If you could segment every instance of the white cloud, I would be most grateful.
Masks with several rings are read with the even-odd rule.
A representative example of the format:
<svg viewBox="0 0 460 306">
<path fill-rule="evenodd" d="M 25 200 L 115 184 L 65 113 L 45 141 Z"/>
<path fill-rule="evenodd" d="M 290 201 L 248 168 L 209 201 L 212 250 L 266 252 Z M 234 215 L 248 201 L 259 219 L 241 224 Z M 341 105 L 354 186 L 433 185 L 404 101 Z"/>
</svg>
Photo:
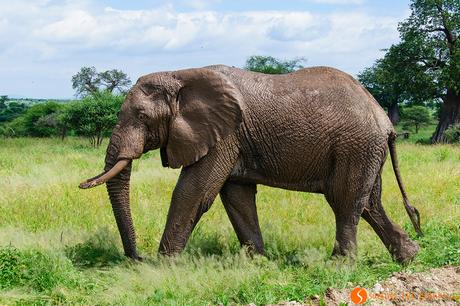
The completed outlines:
<svg viewBox="0 0 460 306">
<path fill-rule="evenodd" d="M 71 96 L 70 78 L 82 65 L 94 65 L 99 69 L 118 68 L 128 71 L 135 80 L 139 75 L 158 70 L 168 70 L 219 63 L 241 66 L 250 54 L 267 54 L 287 58 L 306 56 L 309 65 L 331 65 L 354 73 L 371 63 L 379 54 L 379 49 L 387 47 L 398 39 L 396 28 L 397 22 L 395 18 L 369 15 L 363 12 L 350 12 L 323 14 L 306 11 L 297 12 L 283 11 L 216 12 L 197 9 L 189 12 L 179 12 L 171 5 L 145 10 L 121 10 L 110 8 L 101 8 L 88 1 L 75 1 L 58 4 L 52 1 L 38 0 L 32 2 L 16 1 L 11 6 L 0 1 L 0 83 L 10 85 L 1 89 L 6 94 L 23 90 L 23 95 L 33 95 L 37 87 L 20 87 L 17 83 L 37 82 L 52 77 L 60 86 L 45 84 L 38 88 L 41 96 Z M 360 0 L 313 0 L 327 2 L 356 2 Z M 206 6 L 214 0 L 208 0 L 201 3 Z M 1 75 L 10 75 L 9 80 Z"/>
</svg>

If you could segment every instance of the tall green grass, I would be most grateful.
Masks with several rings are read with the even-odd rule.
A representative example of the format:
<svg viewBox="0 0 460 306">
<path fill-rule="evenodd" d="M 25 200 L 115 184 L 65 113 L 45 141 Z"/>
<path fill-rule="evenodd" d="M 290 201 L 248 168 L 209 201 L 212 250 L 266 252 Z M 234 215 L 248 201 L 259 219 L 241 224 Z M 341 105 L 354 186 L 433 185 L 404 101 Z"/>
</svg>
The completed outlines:
<svg viewBox="0 0 460 306">
<path fill-rule="evenodd" d="M 397 145 L 401 172 L 412 203 L 420 210 L 425 237 L 416 239 L 422 248 L 417 260 L 405 267 L 395 264 L 373 230 L 363 220 L 359 226 L 358 242 L 359 254 L 355 265 L 330 260 L 335 228 L 332 211 L 322 196 L 259 186 L 257 196 L 258 211 L 267 251 L 267 257 L 248 258 L 241 249 L 219 198 L 202 219 L 193 233 L 183 255 L 171 259 L 158 257 L 156 253 L 178 171 L 162 168 L 158 152 L 150 152 L 135 162 L 132 177 L 132 208 L 140 252 L 146 259 L 143 264 L 133 263 L 123 257 L 120 241 L 105 188 L 101 187 L 85 191 L 76 188 L 81 180 L 94 175 L 103 168 L 104 149 L 89 149 L 85 140 L 74 138 L 65 139 L 0 139 L 0 304 L 104 304 L 126 305 L 137 304 L 182 305 L 272 303 L 287 300 L 303 300 L 311 295 L 323 294 L 327 287 L 368 286 L 395 271 L 406 270 L 423 270 L 431 267 L 460 264 L 460 146 L 426 146 L 404 143 Z M 391 218 L 414 236 L 414 232 L 404 210 L 400 193 L 388 161 L 383 174 L 383 203 Z"/>
</svg>

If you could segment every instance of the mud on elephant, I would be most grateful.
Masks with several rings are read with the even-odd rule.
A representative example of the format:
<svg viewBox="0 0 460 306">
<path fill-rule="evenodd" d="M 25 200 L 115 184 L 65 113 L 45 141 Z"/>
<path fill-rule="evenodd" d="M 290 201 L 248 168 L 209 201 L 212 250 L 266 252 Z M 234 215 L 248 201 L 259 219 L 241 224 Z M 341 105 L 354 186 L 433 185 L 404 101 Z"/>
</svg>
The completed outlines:
<svg viewBox="0 0 460 306">
<path fill-rule="evenodd" d="M 381 171 L 389 150 L 397 181 L 403 196 L 405 208 L 418 234 L 422 235 L 418 211 L 410 205 L 400 176 L 395 149 L 395 131 L 384 111 L 367 91 L 349 75 L 331 68 L 319 67 L 304 69 L 285 75 L 266 75 L 223 66 L 211 66 L 203 68 L 154 73 L 141 77 L 129 92 L 122 107 L 106 153 L 105 172 L 82 183 L 81 189 L 106 184 L 126 256 L 139 260 L 130 209 L 129 192 L 131 162 L 149 150 L 160 149 L 163 167 L 183 168 L 172 196 L 165 229 L 158 250 L 164 255 L 182 252 L 192 231 L 202 215 L 209 209 L 219 192 L 224 206 L 241 244 L 246 245 L 254 251 L 263 254 L 264 246 L 257 214 L 255 198 L 257 184 L 299 191 L 324 194 L 335 215 L 336 223 L 336 239 L 332 255 L 354 256 L 356 249 L 356 235 L 358 222 L 362 216 L 373 228 L 396 261 L 407 262 L 415 256 L 419 248 L 402 229 L 388 218 L 381 203 Z"/>
</svg>

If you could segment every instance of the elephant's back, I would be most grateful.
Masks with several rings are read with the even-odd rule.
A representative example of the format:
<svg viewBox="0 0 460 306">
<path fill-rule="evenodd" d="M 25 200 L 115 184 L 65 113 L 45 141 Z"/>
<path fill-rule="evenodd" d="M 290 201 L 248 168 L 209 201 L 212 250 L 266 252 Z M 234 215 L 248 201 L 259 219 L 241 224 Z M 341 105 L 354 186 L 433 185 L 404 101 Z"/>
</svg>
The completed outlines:
<svg viewBox="0 0 460 306">
<path fill-rule="evenodd" d="M 285 121 L 302 119 L 305 123 L 313 124 L 317 122 L 326 127 L 327 126 L 330 130 L 347 128 L 362 129 L 386 136 L 394 130 L 390 120 L 383 109 L 367 90 L 356 80 L 348 74 L 337 69 L 323 66 L 318 67 L 304 68 L 292 73 L 281 75 L 273 75 L 258 73 L 230 67 L 219 65 L 209 67 L 227 75 L 237 86 L 241 90 L 249 111 L 277 114 L 278 119 Z"/>
<path fill-rule="evenodd" d="M 316 107 L 319 112 L 331 112 L 341 117 L 344 122 L 361 126 L 366 129 L 375 129 L 375 132 L 379 132 L 386 136 L 395 130 L 391 122 L 383 109 L 371 94 L 355 79 L 351 75 L 336 69 L 328 67 L 314 67 L 302 69 L 291 74 L 294 85 L 304 89 L 306 93 L 317 91 L 317 96 L 316 103 L 311 107 Z"/>
</svg>

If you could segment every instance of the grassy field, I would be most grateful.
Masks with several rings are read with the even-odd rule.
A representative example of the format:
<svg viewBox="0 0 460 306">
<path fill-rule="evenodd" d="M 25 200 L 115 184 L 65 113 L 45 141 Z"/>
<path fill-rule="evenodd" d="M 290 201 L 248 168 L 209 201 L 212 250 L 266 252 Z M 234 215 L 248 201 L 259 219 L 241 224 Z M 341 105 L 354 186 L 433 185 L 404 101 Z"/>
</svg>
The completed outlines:
<svg viewBox="0 0 460 306">
<path fill-rule="evenodd" d="M 429 146 L 401 143 L 398 148 L 401 171 L 412 203 L 420 210 L 425 237 L 416 239 L 422 248 L 417 260 L 405 267 L 394 263 L 378 237 L 363 220 L 359 226 L 358 242 L 359 254 L 357 262 L 352 265 L 330 260 L 335 228 L 332 211 L 321 195 L 306 194 L 259 186 L 257 196 L 260 221 L 268 256 L 249 259 L 241 249 L 219 198 L 198 224 L 184 254 L 174 259 L 159 258 L 156 254 L 173 188 L 179 171 L 162 168 L 157 151 L 147 154 L 134 163 L 132 178 L 132 207 L 140 252 L 147 260 L 141 264 L 134 264 L 122 256 L 120 241 L 104 186 L 83 192 L 77 188 L 79 182 L 98 173 L 103 167 L 103 159 L 106 142 L 100 149 L 89 149 L 86 140 L 70 138 L 62 142 L 56 139 L 0 139 L 0 304 L 100 304 L 130 305 L 137 304 L 186 305 L 268 303 L 290 300 L 301 301 L 310 296 L 323 294 L 327 287 L 368 286 L 398 270 L 425 270 L 431 267 L 460 263 L 460 147 L 447 145 Z M 414 237 L 414 231 L 404 210 L 400 194 L 389 162 L 385 165 L 383 181 L 383 203 L 392 218 Z"/>
</svg>

